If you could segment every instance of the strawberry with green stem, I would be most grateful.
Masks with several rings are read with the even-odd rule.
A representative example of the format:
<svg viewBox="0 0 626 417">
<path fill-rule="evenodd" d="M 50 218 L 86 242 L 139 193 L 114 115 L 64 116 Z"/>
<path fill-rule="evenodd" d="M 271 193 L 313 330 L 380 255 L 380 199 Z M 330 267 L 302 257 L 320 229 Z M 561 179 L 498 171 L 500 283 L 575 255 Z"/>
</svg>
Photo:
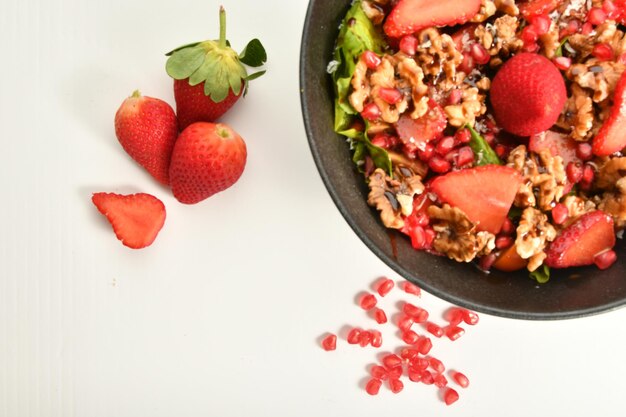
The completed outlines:
<svg viewBox="0 0 626 417">
<path fill-rule="evenodd" d="M 212 122 L 218 119 L 231 108 L 240 97 L 245 94 L 250 81 L 263 75 L 265 71 L 256 72 L 249 75 L 244 64 L 250 67 L 260 67 L 267 61 L 266 51 L 258 39 L 251 40 L 240 54 L 234 51 L 226 38 L 226 16 L 224 8 L 220 6 L 220 36 L 218 40 L 210 40 L 184 45 L 166 54 L 169 57 L 166 64 L 166 71 L 174 80 L 174 92 L 179 126 L 182 130 L 192 123 L 200 121 Z"/>
</svg>

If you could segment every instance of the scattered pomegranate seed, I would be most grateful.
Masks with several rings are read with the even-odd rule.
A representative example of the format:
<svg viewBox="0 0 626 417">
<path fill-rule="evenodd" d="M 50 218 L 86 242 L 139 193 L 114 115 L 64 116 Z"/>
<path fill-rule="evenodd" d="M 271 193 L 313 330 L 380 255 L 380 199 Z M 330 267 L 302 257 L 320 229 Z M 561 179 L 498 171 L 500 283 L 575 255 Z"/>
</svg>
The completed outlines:
<svg viewBox="0 0 626 417">
<path fill-rule="evenodd" d="M 376 135 L 371 139 L 371 143 L 376 146 L 386 149 L 390 148 L 389 147 L 389 135 L 388 135 L 384 133 L 380 133 Z"/>
<path fill-rule="evenodd" d="M 409 369 L 407 372 L 409 380 L 413 382 L 420 382 L 422 377 L 422 371 L 417 370 L 413 369 Z"/>
<path fill-rule="evenodd" d="M 588 160 L 592 159 L 593 155 L 592 148 L 591 144 L 584 142 L 577 144 L 576 150 L 576 154 L 578 158 L 584 161 L 588 161 Z"/>
<path fill-rule="evenodd" d="M 612 250 L 608 250 L 598 255 L 594 258 L 594 262 L 597 267 L 602 270 L 608 269 L 617 259 L 616 253 Z"/>
<path fill-rule="evenodd" d="M 445 367 L 443 363 L 438 359 L 433 357 L 431 357 L 428 359 L 430 367 L 436 372 L 440 374 L 444 372 L 445 371 Z"/>
<path fill-rule="evenodd" d="M 455 326 L 463 321 L 463 311 L 462 309 L 457 307 L 453 307 L 446 311 L 445 316 L 446 322 L 447 320 L 450 325 Z"/>
<path fill-rule="evenodd" d="M 394 281 L 388 278 L 382 278 L 378 283 L 376 287 L 377 293 L 382 297 L 386 296 L 393 288 L 395 285 Z"/>
<path fill-rule="evenodd" d="M 602 24 L 607 18 L 607 14 L 602 8 L 596 7 L 592 7 L 589 11 L 587 15 L 587 22 L 588 22 L 595 26 Z"/>
<path fill-rule="evenodd" d="M 421 289 L 417 286 L 410 282 L 407 281 L 403 282 L 402 288 L 406 293 L 421 297 Z"/>
<path fill-rule="evenodd" d="M 414 345 L 419 339 L 419 335 L 415 332 L 411 330 L 408 330 L 402 334 L 402 340 L 406 343 L 410 345 Z"/>
<path fill-rule="evenodd" d="M 505 249 L 513 245 L 514 243 L 514 239 L 510 236 L 498 236 L 495 241 L 495 245 L 497 249 L 501 249 L 499 250 Z"/>
<path fill-rule="evenodd" d="M 581 181 L 583 177 L 583 167 L 581 163 L 576 161 L 572 161 L 567 164 L 566 169 L 566 174 L 568 179 L 571 183 L 575 184 Z"/>
<path fill-rule="evenodd" d="M 472 56 L 477 64 L 482 65 L 489 63 L 491 57 L 488 51 L 479 43 L 472 43 L 470 51 Z"/>
<path fill-rule="evenodd" d="M 463 313 L 463 320 L 466 324 L 471 325 L 476 325 L 479 321 L 479 317 L 477 313 L 469 310 L 464 310 Z"/>
<path fill-rule="evenodd" d="M 457 384 L 461 387 L 466 389 L 469 385 L 469 379 L 463 373 L 456 371 L 452 373 L 452 377 Z"/>
<path fill-rule="evenodd" d="M 438 154 L 443 156 L 444 155 L 448 154 L 454 147 L 456 145 L 454 136 L 446 136 L 441 139 L 437 144 L 435 150 Z"/>
<path fill-rule="evenodd" d="M 438 338 L 440 338 L 444 333 L 442 328 L 438 325 L 434 323 L 430 322 L 426 324 L 426 330 L 433 335 Z"/>
<path fill-rule="evenodd" d="M 347 342 L 350 344 L 358 344 L 360 339 L 361 329 L 357 328 L 352 328 L 354 329 L 351 329 L 347 336 Z"/>
<path fill-rule="evenodd" d="M 454 89 L 450 91 L 448 98 L 448 104 L 451 105 L 455 105 L 460 103 L 462 99 L 462 90 L 458 89 Z"/>
<path fill-rule="evenodd" d="M 381 380 L 386 380 L 388 377 L 388 373 L 386 368 L 382 366 L 378 365 L 373 365 L 371 369 L 370 368 L 370 373 L 373 378 Z"/>
<path fill-rule="evenodd" d="M 368 68 L 373 70 L 377 68 L 380 64 L 382 60 L 379 56 L 372 51 L 368 50 L 367 50 L 362 53 L 361 57 L 364 61 L 366 65 Z"/>
<path fill-rule="evenodd" d="M 561 56 L 562 57 L 557 57 L 553 59 L 553 62 L 558 69 L 564 71 L 570 68 L 572 62 L 571 58 L 567 57 L 563 57 Z"/>
<path fill-rule="evenodd" d="M 545 15 L 539 15 L 531 18 L 531 24 L 534 28 L 536 33 L 540 36 L 549 32 L 552 21 L 549 16 Z"/>
<path fill-rule="evenodd" d="M 458 70 L 466 74 L 467 74 L 471 73 L 474 69 L 476 65 L 476 64 L 472 55 L 468 52 L 464 52 L 462 61 L 458 68 Z"/>
<path fill-rule="evenodd" d="M 443 396 L 444 397 L 444 401 L 446 405 L 450 405 L 457 401 L 459 399 L 459 395 L 455 390 L 451 388 L 447 388 Z"/>
<path fill-rule="evenodd" d="M 599 43 L 594 46 L 591 53 L 595 57 L 599 59 L 599 60 L 606 61 L 613 59 L 614 53 L 612 48 L 609 44 L 605 43 Z"/>
<path fill-rule="evenodd" d="M 403 332 L 408 331 L 414 323 L 412 318 L 409 316 L 405 314 L 404 314 L 399 317 L 398 322 L 398 328 Z"/>
<path fill-rule="evenodd" d="M 439 374 L 434 377 L 434 385 L 438 387 L 439 388 L 444 388 L 446 385 L 447 387 L 448 381 L 447 379 L 444 375 L 440 374 Z"/>
<path fill-rule="evenodd" d="M 378 91 L 380 98 L 389 104 L 395 104 L 401 101 L 403 97 L 403 95 L 398 89 L 394 88 L 380 88 Z"/>
<path fill-rule="evenodd" d="M 466 331 L 462 328 L 457 326 L 449 326 L 446 330 L 446 335 L 451 341 L 455 341 L 461 337 L 465 332 Z"/>
<path fill-rule="evenodd" d="M 431 227 L 427 227 L 426 229 L 425 227 L 426 239 L 426 248 L 430 248 L 432 247 L 432 243 L 434 240 L 436 236 L 436 232 Z"/>
<path fill-rule="evenodd" d="M 592 24 L 588 22 L 586 22 L 582 25 L 581 32 L 584 35 L 589 35 L 592 33 L 594 29 Z"/>
<path fill-rule="evenodd" d="M 538 35 L 536 27 L 535 27 L 531 25 L 524 27 L 521 34 L 521 38 L 523 41 L 525 45 L 532 45 L 536 43 L 538 39 Z"/>
<path fill-rule="evenodd" d="M 380 331 L 376 330 L 371 330 L 370 332 L 371 338 L 370 343 L 372 347 L 377 348 L 381 347 L 383 342 L 382 335 Z"/>
<path fill-rule="evenodd" d="M 362 331 L 359 336 L 359 340 L 358 342 L 361 347 L 365 347 L 372 342 L 372 335 L 370 331 Z"/>
<path fill-rule="evenodd" d="M 336 350 L 336 346 L 337 336 L 333 334 L 330 334 L 324 338 L 321 343 L 322 347 L 325 351 L 332 351 Z"/>
<path fill-rule="evenodd" d="M 595 177 L 595 172 L 593 166 L 586 164 L 583 169 L 583 176 L 581 180 L 582 183 L 585 183 L 591 185 Z"/>
<path fill-rule="evenodd" d="M 420 226 L 415 226 L 409 230 L 409 236 L 411 239 L 411 244 L 414 249 L 421 250 L 425 248 L 426 244 L 426 236 L 424 228 Z"/>
<path fill-rule="evenodd" d="M 403 362 L 402 358 L 397 355 L 393 354 L 388 354 L 382 358 L 382 362 L 384 366 L 388 369 L 391 369 L 395 367 L 401 366 Z"/>
<path fill-rule="evenodd" d="M 428 163 L 429 168 L 436 173 L 443 174 L 450 171 L 451 167 L 450 163 L 445 159 L 436 155 L 432 156 Z"/>
<path fill-rule="evenodd" d="M 370 379 L 366 385 L 366 392 L 370 395 L 377 395 L 383 382 L 379 379 L 373 378 L 371 379 Z"/>
<path fill-rule="evenodd" d="M 425 162 L 428 162 L 433 155 L 434 155 L 435 149 L 434 145 L 430 143 L 426 143 L 420 148 L 418 148 L 417 153 L 419 159 Z"/>
<path fill-rule="evenodd" d="M 429 362 L 426 358 L 420 357 L 416 357 L 411 361 L 410 366 L 414 369 L 422 371 L 426 370 L 429 366 Z"/>
<path fill-rule="evenodd" d="M 471 140 L 471 134 L 469 130 L 470 129 L 463 128 L 465 129 L 458 130 L 455 135 L 456 140 L 460 143 L 462 144 L 466 144 L 470 142 Z"/>
<path fill-rule="evenodd" d="M 401 365 L 399 365 L 388 369 L 388 376 L 389 380 L 396 379 L 400 378 L 401 377 L 403 373 L 403 369 Z"/>
<path fill-rule="evenodd" d="M 362 296 L 359 302 L 360 307 L 365 310 L 369 310 L 373 309 L 376 305 L 377 301 L 376 297 L 372 294 L 369 293 Z"/>
<path fill-rule="evenodd" d="M 554 223 L 558 225 L 560 225 L 564 224 L 567 220 L 569 216 L 569 212 L 567 207 L 564 204 L 558 203 L 552 208 L 551 214 L 552 212 L 552 218 Z"/>
<path fill-rule="evenodd" d="M 403 312 L 412 318 L 415 323 L 422 323 L 427 321 L 429 315 L 427 311 L 410 303 L 405 302 L 403 306 Z"/>
<path fill-rule="evenodd" d="M 400 41 L 399 46 L 400 51 L 401 51 L 407 55 L 412 56 L 416 54 L 418 44 L 418 40 L 415 36 L 411 35 L 403 36 Z"/>
<path fill-rule="evenodd" d="M 457 157 L 456 161 L 456 165 L 457 167 L 461 167 L 471 163 L 474 162 L 474 153 L 470 146 L 464 146 L 460 148 L 459 148 Z"/>
<path fill-rule="evenodd" d="M 404 385 L 400 379 L 389 379 L 388 383 L 391 390 L 394 394 L 398 393 L 402 391 L 404 387 Z"/>
<path fill-rule="evenodd" d="M 434 378 L 431 372 L 427 371 L 422 371 L 421 378 L 421 382 L 427 385 L 432 385 L 434 382 Z"/>
<path fill-rule="evenodd" d="M 386 314 L 383 309 L 377 308 L 374 311 L 374 317 L 377 323 L 379 324 L 383 324 L 387 322 L 388 320 Z"/>
<path fill-rule="evenodd" d="M 501 229 L 501 233 L 509 235 L 513 233 L 516 229 L 515 226 L 511 220 L 507 217 L 506 217 Z"/>
<path fill-rule="evenodd" d="M 403 348 L 400 354 L 401 358 L 408 361 L 412 361 L 418 359 L 419 355 L 419 351 L 417 349 L 413 348 Z"/>
<path fill-rule="evenodd" d="M 374 121 L 380 117 L 381 115 L 381 111 L 379 107 L 374 103 L 367 103 L 369 104 L 365 105 L 361 113 L 361 116 L 365 119 L 370 121 Z"/>
<path fill-rule="evenodd" d="M 420 337 L 420 338 L 416 344 L 416 347 L 419 352 L 423 355 L 427 355 L 430 351 L 432 348 L 432 342 L 430 338 L 426 337 Z"/>
</svg>

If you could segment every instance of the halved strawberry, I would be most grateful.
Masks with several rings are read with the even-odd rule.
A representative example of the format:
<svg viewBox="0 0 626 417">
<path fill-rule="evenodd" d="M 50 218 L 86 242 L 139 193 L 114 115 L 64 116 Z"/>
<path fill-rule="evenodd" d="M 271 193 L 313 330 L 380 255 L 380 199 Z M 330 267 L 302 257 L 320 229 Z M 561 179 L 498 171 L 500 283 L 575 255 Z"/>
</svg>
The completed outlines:
<svg viewBox="0 0 626 417">
<path fill-rule="evenodd" d="M 518 6 L 520 13 L 528 20 L 536 16 L 545 15 L 550 13 L 556 9 L 563 0 L 530 0 L 523 3 L 519 3 Z"/>
<path fill-rule="evenodd" d="M 398 136 L 404 144 L 410 145 L 411 144 L 416 145 L 421 142 L 427 142 L 439 138 L 442 134 L 447 125 L 447 120 L 443 109 L 435 100 L 430 99 L 428 104 L 429 108 L 428 112 L 423 116 L 417 119 L 413 119 L 407 114 L 402 115 L 395 126 Z"/>
<path fill-rule="evenodd" d="M 384 24 L 384 30 L 387 35 L 392 38 L 398 38 L 402 36 L 414 33 L 424 28 L 434 26 L 451 26 L 467 22 L 475 16 L 480 9 L 481 4 L 481 0 L 400 0 L 392 10 Z"/>
<path fill-rule="evenodd" d="M 546 252 L 547 256 L 545 264 L 554 268 L 564 268 L 577 266 L 592 265 L 596 256 L 612 248 L 615 244 L 614 224 L 611 216 L 599 210 L 585 214 L 561 232 L 551 244 Z"/>
<path fill-rule="evenodd" d="M 157 198 L 149 194 L 141 193 L 126 195 L 111 193 L 100 192 L 93 194 L 92 201 L 98 209 L 108 220 L 111 224 L 117 237 L 125 246 L 135 249 L 143 248 L 151 245 L 164 224 L 166 213 L 164 204 Z"/>
<path fill-rule="evenodd" d="M 529 150 L 536 153 L 548 148 L 553 156 L 561 156 L 563 160 L 563 165 L 567 166 L 569 162 L 581 162 L 576 153 L 577 146 L 577 142 L 563 134 L 549 130 L 531 136 L 529 140 Z"/>
<path fill-rule="evenodd" d="M 431 185 L 433 190 L 442 202 L 447 203 L 462 210 L 470 220 L 476 223 L 479 230 L 486 231 L 496 234 L 500 231 L 522 181 L 520 174 L 512 168 L 498 165 L 487 165 L 453 172 L 435 178 Z"/>
<path fill-rule="evenodd" d="M 624 133 L 626 130 L 626 72 L 622 74 L 617 84 L 613 104 L 608 118 L 604 123 L 593 140 L 593 153 L 598 156 L 607 156 L 626 148 L 626 136 Z"/>
</svg>

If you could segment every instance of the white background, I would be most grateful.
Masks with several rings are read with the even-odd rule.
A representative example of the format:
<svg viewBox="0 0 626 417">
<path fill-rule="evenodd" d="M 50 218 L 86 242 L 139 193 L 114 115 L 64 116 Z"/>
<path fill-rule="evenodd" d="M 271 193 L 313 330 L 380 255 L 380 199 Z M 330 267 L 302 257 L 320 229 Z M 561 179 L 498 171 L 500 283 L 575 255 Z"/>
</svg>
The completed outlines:
<svg viewBox="0 0 626 417">
<path fill-rule="evenodd" d="M 224 119 L 247 141 L 249 156 L 245 174 L 234 187 L 195 206 L 182 206 L 124 153 L 114 136 L 113 116 L 120 103 L 135 89 L 173 103 L 172 84 L 164 70 L 165 52 L 184 43 L 218 37 L 218 1 L 111 0 L 105 1 L 66 0 L 36 1 L 2 0 L 0 19 L 0 141 L 0 220 L 0 417 L 51 416 L 182 417 L 191 416 L 443 416 L 554 416 L 623 415 L 626 366 L 624 359 L 626 308 L 590 318 L 553 322 L 523 322 L 481 315 L 481 321 L 456 342 L 436 339 L 433 354 L 470 377 L 471 386 L 451 408 L 442 403 L 435 388 L 407 382 L 405 390 L 396 396 L 384 387 L 376 398 L 365 394 L 362 387 L 368 368 L 381 353 L 399 346 L 392 326 L 378 326 L 355 305 L 355 297 L 382 274 L 399 280 L 353 233 L 330 200 L 310 156 L 300 111 L 298 64 L 301 33 L 307 5 L 306 0 L 223 0 L 228 16 L 228 38 L 238 51 L 253 37 L 261 38 L 269 53 L 268 74 L 252 83 L 249 94 Z M 167 223 L 154 244 L 137 252 L 122 246 L 90 201 L 92 192 L 151 192 L 167 206 Z M 380 327 L 386 342 L 381 350 L 349 346 L 340 338 L 336 352 L 323 352 L 318 341 L 325 332 L 344 332 L 347 326 Z M 439 322 L 447 303 L 426 294 L 419 303 Z M 382 304 L 390 316 L 403 296 L 396 290 Z"/>
</svg>

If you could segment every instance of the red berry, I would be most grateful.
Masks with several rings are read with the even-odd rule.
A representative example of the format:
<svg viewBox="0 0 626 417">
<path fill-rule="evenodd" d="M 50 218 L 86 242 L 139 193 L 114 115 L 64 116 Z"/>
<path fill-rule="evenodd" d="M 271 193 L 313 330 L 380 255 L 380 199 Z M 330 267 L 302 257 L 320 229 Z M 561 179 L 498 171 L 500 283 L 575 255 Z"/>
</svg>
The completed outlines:
<svg viewBox="0 0 626 417">
<path fill-rule="evenodd" d="M 413 331 L 412 330 L 408 330 L 402 334 L 402 340 L 406 343 L 410 345 L 412 345 L 416 343 L 419 339 L 419 335 Z"/>
<path fill-rule="evenodd" d="M 370 103 L 366 105 L 365 105 L 361 113 L 361 116 L 365 119 L 370 121 L 374 121 L 380 117 L 381 115 L 381 111 L 379 107 L 374 103 Z"/>
<path fill-rule="evenodd" d="M 441 174 L 445 173 L 450 171 L 451 167 L 450 163 L 445 159 L 435 155 L 428 161 L 428 165 L 431 170 L 436 173 Z"/>
<path fill-rule="evenodd" d="M 388 376 L 388 373 L 386 368 L 382 366 L 378 365 L 373 365 L 370 371 L 371 376 L 376 379 L 382 380 L 386 380 Z"/>
<path fill-rule="evenodd" d="M 484 65 L 490 62 L 491 57 L 488 51 L 479 43 L 472 43 L 470 52 L 475 62 L 480 65 Z"/>
<path fill-rule="evenodd" d="M 420 357 L 416 357 L 410 362 L 409 367 L 415 369 L 415 370 L 424 371 L 429 367 L 429 362 L 426 358 Z"/>
<path fill-rule="evenodd" d="M 371 336 L 371 340 L 370 343 L 372 347 L 377 348 L 381 347 L 383 342 L 381 332 L 377 330 L 371 330 L 370 332 Z"/>
<path fill-rule="evenodd" d="M 538 39 L 538 37 L 537 28 L 531 25 L 524 27 L 521 34 L 521 38 L 523 41 L 525 45 L 532 45 L 536 43 Z"/>
<path fill-rule="evenodd" d="M 450 325 L 454 326 L 460 323 L 463 319 L 463 310 L 460 308 L 454 307 L 445 312 L 445 316 L 446 322 L 447 320 Z"/>
<path fill-rule="evenodd" d="M 402 391 L 404 387 L 404 385 L 400 379 L 389 379 L 388 383 L 391 390 L 394 394 Z"/>
<path fill-rule="evenodd" d="M 551 212 L 553 221 L 555 224 L 560 225 L 564 224 L 566 220 L 567 220 L 569 216 L 569 212 L 567 207 L 563 204 L 559 203 L 557 203 L 553 208 Z"/>
<path fill-rule="evenodd" d="M 427 355 L 430 351 L 432 348 L 432 342 L 430 338 L 426 337 L 421 337 L 416 344 L 416 347 L 419 352 L 423 355 Z"/>
<path fill-rule="evenodd" d="M 462 144 L 466 144 L 470 142 L 471 140 L 471 134 L 469 130 L 470 129 L 463 128 L 465 129 L 458 130 L 455 135 L 455 139 L 460 143 Z"/>
<path fill-rule="evenodd" d="M 407 372 L 409 380 L 413 382 L 420 382 L 422 377 L 422 371 L 417 370 L 413 369 L 409 369 Z"/>
<path fill-rule="evenodd" d="M 435 148 L 433 144 L 429 143 L 425 143 L 419 147 L 418 148 L 417 152 L 419 159 L 425 162 L 428 162 L 433 155 L 435 151 Z"/>
<path fill-rule="evenodd" d="M 382 358 L 382 362 L 384 366 L 388 369 L 391 369 L 402 365 L 403 361 L 402 358 L 397 355 L 393 354 L 388 354 Z"/>
<path fill-rule="evenodd" d="M 446 386 L 447 386 L 448 382 L 447 378 L 444 375 L 440 374 L 439 374 L 434 377 L 434 385 L 438 387 L 438 388 L 442 388 Z"/>
<path fill-rule="evenodd" d="M 403 306 L 403 312 L 412 318 L 415 323 L 422 323 L 427 320 L 429 315 L 427 311 L 410 303 L 405 302 Z"/>
<path fill-rule="evenodd" d="M 592 159 L 593 155 L 592 149 L 592 145 L 588 143 L 584 142 L 580 143 L 578 143 L 576 149 L 576 153 L 577 157 L 583 161 L 587 161 L 591 159 Z"/>
<path fill-rule="evenodd" d="M 383 382 L 379 379 L 373 378 L 371 379 L 370 379 L 366 385 L 366 392 L 370 395 L 377 395 Z"/>
<path fill-rule="evenodd" d="M 361 329 L 356 328 L 352 328 L 354 329 L 351 329 L 347 336 L 347 342 L 350 344 L 358 344 L 360 339 Z"/>
<path fill-rule="evenodd" d="M 468 52 L 464 52 L 462 61 L 458 68 L 458 70 L 466 74 L 467 74 L 471 73 L 474 69 L 476 65 L 476 64 L 472 55 Z"/>
<path fill-rule="evenodd" d="M 463 313 L 463 320 L 466 324 L 471 325 L 476 325 L 479 321 L 479 317 L 477 313 L 469 310 L 464 310 Z"/>
<path fill-rule="evenodd" d="M 471 163 L 474 162 L 474 153 L 470 146 L 464 146 L 460 148 L 459 147 L 458 154 L 456 160 L 456 165 L 457 167 L 461 167 Z"/>
<path fill-rule="evenodd" d="M 321 344 L 324 350 L 327 351 L 331 351 L 336 350 L 336 344 L 337 336 L 333 334 L 330 334 L 322 340 Z"/>
<path fill-rule="evenodd" d="M 457 326 L 448 326 L 446 330 L 446 335 L 450 340 L 455 341 L 461 337 L 465 332 L 466 331 L 462 328 Z"/>
<path fill-rule="evenodd" d="M 367 50 L 363 52 L 361 57 L 364 61 L 367 67 L 373 70 L 377 68 L 380 64 L 382 61 L 380 57 L 372 51 L 368 50 Z"/>
<path fill-rule="evenodd" d="M 404 314 L 399 317 L 398 322 L 398 328 L 402 331 L 404 332 L 409 330 L 414 322 L 413 323 L 413 319 L 409 316 L 405 314 Z"/>
<path fill-rule="evenodd" d="M 363 295 L 360 300 L 359 304 L 361 308 L 367 311 L 372 309 L 376 306 L 377 302 L 377 301 L 376 297 L 372 294 L 367 294 Z"/>
<path fill-rule="evenodd" d="M 436 372 L 440 374 L 444 372 L 445 370 L 445 366 L 439 359 L 432 357 L 428 359 L 430 367 Z"/>
<path fill-rule="evenodd" d="M 389 104 L 395 104 L 401 101 L 403 97 L 403 95 L 398 89 L 394 88 L 380 88 L 378 92 L 380 98 Z"/>
<path fill-rule="evenodd" d="M 376 308 L 374 312 L 374 317 L 377 323 L 379 324 L 383 324 L 387 322 L 388 320 L 386 314 L 382 309 L 378 308 Z"/>
<path fill-rule="evenodd" d="M 415 36 L 411 35 L 407 35 L 402 37 L 400 41 L 399 46 L 400 51 L 401 51 L 407 55 L 411 56 L 415 55 L 418 45 L 418 40 Z"/>
<path fill-rule="evenodd" d="M 410 362 L 419 358 L 419 352 L 417 349 L 413 348 L 404 348 L 401 350 L 400 357 Z"/>
<path fill-rule="evenodd" d="M 374 136 L 371 141 L 373 145 L 386 149 L 389 149 L 392 145 L 392 137 L 389 135 L 385 133 L 379 133 Z"/>
<path fill-rule="evenodd" d="M 382 297 L 386 296 L 393 288 L 395 284 L 394 285 L 394 281 L 388 278 L 384 278 L 379 281 L 379 282 L 377 286 L 377 290 L 378 294 Z"/>
<path fill-rule="evenodd" d="M 444 401 L 446 405 L 450 405 L 455 402 L 459 399 L 459 395 L 455 390 L 451 388 L 447 388 L 444 394 Z"/>
<path fill-rule="evenodd" d="M 608 250 L 598 255 L 594 258 L 594 262 L 597 267 L 602 270 L 608 269 L 617 259 L 616 253 L 612 250 Z"/>
<path fill-rule="evenodd" d="M 415 226 L 409 230 L 409 235 L 411 239 L 411 243 L 413 248 L 417 250 L 421 250 L 425 248 L 426 244 L 426 236 L 424 228 L 419 226 Z"/>
<path fill-rule="evenodd" d="M 362 331 L 359 336 L 359 340 L 358 342 L 361 347 L 364 347 L 371 343 L 372 339 L 372 335 L 370 331 Z"/>
<path fill-rule="evenodd" d="M 421 297 L 421 289 L 417 286 L 411 282 L 405 281 L 402 286 L 402 288 L 406 293 L 414 295 Z"/>
<path fill-rule="evenodd" d="M 609 44 L 605 43 L 599 43 L 594 46 L 591 53 L 592 55 L 600 60 L 604 61 L 608 61 L 613 59 L 614 53 L 613 49 Z"/>
<path fill-rule="evenodd" d="M 440 338 L 443 334 L 443 329 L 435 323 L 429 322 L 426 326 L 426 330 L 430 333 L 434 335 L 435 337 Z"/>
<path fill-rule="evenodd" d="M 469 385 L 469 379 L 463 373 L 456 371 L 452 373 L 452 377 L 458 385 L 462 387 L 463 388 L 467 388 Z"/>
<path fill-rule="evenodd" d="M 399 365 L 388 369 L 388 376 L 389 380 L 396 379 L 400 378 L 401 377 L 403 373 L 403 369 L 401 365 Z"/>
<path fill-rule="evenodd" d="M 449 153 L 454 147 L 456 143 L 455 142 L 455 138 L 452 136 L 447 136 L 443 138 L 437 143 L 435 150 L 438 154 L 443 156 Z"/>
<path fill-rule="evenodd" d="M 575 184 L 581 181 L 583 176 L 583 167 L 581 163 L 576 161 L 572 161 L 567 164 L 566 169 L 566 174 L 569 181 L 573 184 Z"/>
<path fill-rule="evenodd" d="M 427 385 L 432 385 L 434 382 L 434 378 L 431 372 L 427 371 L 422 371 L 421 376 L 421 382 Z"/>
<path fill-rule="evenodd" d="M 557 57 L 553 59 L 553 62 L 558 69 L 561 70 L 565 71 L 566 70 L 571 66 L 572 62 L 571 58 L 568 57 L 564 57 L 560 56 L 562 57 Z"/>
<path fill-rule="evenodd" d="M 594 8 L 591 8 L 587 15 L 587 22 L 588 22 L 595 26 L 599 25 L 605 22 L 607 18 L 607 14 L 602 8 L 596 7 L 592 7 Z"/>
</svg>

